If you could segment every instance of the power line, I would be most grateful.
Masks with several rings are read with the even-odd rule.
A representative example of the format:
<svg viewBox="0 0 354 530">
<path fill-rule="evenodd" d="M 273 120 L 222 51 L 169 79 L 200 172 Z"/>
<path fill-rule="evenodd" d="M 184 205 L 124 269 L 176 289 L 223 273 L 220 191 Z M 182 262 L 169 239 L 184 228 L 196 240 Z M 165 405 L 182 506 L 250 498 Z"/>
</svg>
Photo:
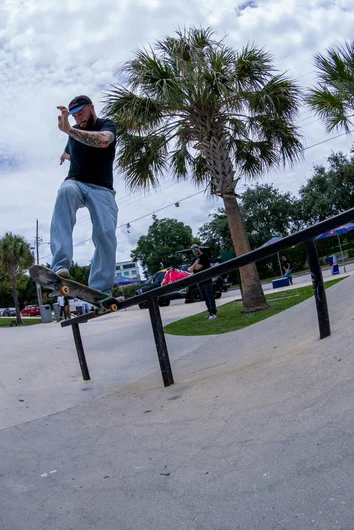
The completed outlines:
<svg viewBox="0 0 354 530">
<path fill-rule="evenodd" d="M 322 141 L 307 147 L 303 148 L 302 151 L 305 151 L 309 149 L 333 140 L 351 133 L 354 132 L 354 129 L 347 132 L 343 133 L 342 133 L 329 139 Z"/>
<path fill-rule="evenodd" d="M 140 194 L 135 197 L 131 197 L 132 201 L 131 202 L 127 201 L 122 204 L 119 198 L 119 212 L 130 206 L 137 203 L 144 199 L 148 198 L 159 193 L 179 184 L 179 182 L 175 182 L 174 179 L 168 179 L 164 183 L 174 182 L 168 186 L 164 186 L 157 190 L 153 190 L 149 193 L 145 194 L 144 192 Z M 81 228 L 90 222 L 90 218 L 88 214 L 82 219 L 77 223 L 75 225 L 76 228 Z"/>
<path fill-rule="evenodd" d="M 296 78 L 297 80 L 302 78 L 306 76 L 311 74 L 316 73 L 316 70 L 312 70 L 312 71 L 306 73 L 301 75 L 302 76 L 299 76 Z"/>
<path fill-rule="evenodd" d="M 128 222 L 117 226 L 116 231 L 121 228 L 125 227 L 144 218 L 148 217 L 154 214 L 177 204 L 179 205 L 182 202 L 188 199 L 198 195 L 202 193 L 205 193 L 206 189 L 204 189 L 200 191 L 190 195 L 181 199 L 179 199 L 170 204 L 155 210 L 154 211 Z M 83 244 L 92 240 L 92 237 L 91 237 L 84 240 L 74 244 L 73 247 L 82 245 Z M 39 259 L 41 260 L 47 257 L 51 256 L 51 254 L 50 254 L 43 256 Z"/>
<path fill-rule="evenodd" d="M 150 216 L 156 213 L 175 205 L 180 203 L 186 200 L 202 193 L 205 193 L 206 189 L 204 189 L 200 191 L 188 196 L 178 200 L 170 204 L 155 210 L 154 211 L 139 217 L 127 223 L 122 224 L 118 226 L 117 225 L 116 231 L 117 230 L 128 225 L 127 224 L 131 225 L 133 223 Z M 92 240 L 92 238 L 89 238 L 85 240 L 75 244 L 72 246 L 77 246 Z"/>
<path fill-rule="evenodd" d="M 180 182 L 174 182 L 173 178 L 165 181 L 165 184 L 172 182 L 169 186 L 164 186 L 157 190 L 153 190 L 147 194 L 142 193 L 138 194 L 134 197 L 129 197 L 129 195 L 124 195 L 122 199 L 126 198 L 126 200 L 122 202 L 121 198 L 119 198 L 119 212 L 126 208 L 142 200 L 150 197 L 168 189 L 178 184 Z M 86 218 L 80 220 L 75 226 L 77 228 L 81 228 L 87 224 L 91 221 L 89 216 L 87 214 Z M 300 125 L 300 128 L 307 126 L 318 121 L 318 119 L 317 119 L 307 122 L 309 123 L 304 123 Z M 309 117 L 302 119 L 302 121 L 306 121 Z"/>
<path fill-rule="evenodd" d="M 123 195 L 119 199 L 119 211 L 121 211 L 125 208 L 134 204 L 135 204 L 141 200 L 158 194 L 178 184 L 177 182 L 173 182 L 173 179 L 169 179 L 164 182 L 166 184 L 172 182 L 171 186 L 164 186 L 156 191 L 157 190 L 152 190 L 150 193 L 146 194 L 144 192 L 136 194 L 134 198 L 128 194 Z M 309 108 L 306 112 L 309 115 L 305 117 L 304 116 L 297 122 L 300 128 L 309 125 L 319 120 L 316 119 L 311 121 L 307 123 L 300 123 L 309 119 L 312 112 Z M 90 222 L 89 216 L 85 217 L 87 218 L 82 219 L 76 224 L 76 228 L 81 228 Z M 300 77 L 307 75 L 313 72 L 309 72 Z"/>
<path fill-rule="evenodd" d="M 181 199 L 177 200 L 170 204 L 160 208 L 133 220 L 118 226 L 116 230 L 131 224 L 137 221 L 150 216 L 157 212 L 161 211 L 184 201 L 195 196 L 205 192 L 205 189 L 188 196 Z M 354 132 L 354 129 L 347 132 L 342 133 L 333 137 L 311 145 L 300 150 L 303 152 L 309 149 L 328 142 L 351 133 Z M 78 246 L 83 244 L 92 240 L 92 237 L 72 245 L 74 246 Z M 40 259 L 43 259 L 51 255 L 49 254 L 41 257 Z"/>
</svg>

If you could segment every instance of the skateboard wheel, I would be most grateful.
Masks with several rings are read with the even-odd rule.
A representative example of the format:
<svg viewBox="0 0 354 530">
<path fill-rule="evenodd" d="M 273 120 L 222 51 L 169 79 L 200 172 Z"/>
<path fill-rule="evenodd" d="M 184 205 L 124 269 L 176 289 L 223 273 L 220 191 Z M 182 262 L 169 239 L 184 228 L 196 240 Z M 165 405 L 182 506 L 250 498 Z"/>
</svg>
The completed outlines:
<svg viewBox="0 0 354 530">
<path fill-rule="evenodd" d="M 110 306 L 110 310 L 111 312 L 115 312 L 118 311 L 118 306 L 115 304 L 111 304 Z"/>
<path fill-rule="evenodd" d="M 61 287 L 60 290 L 61 295 L 65 296 L 69 294 L 70 290 L 68 286 L 65 285 Z"/>
</svg>

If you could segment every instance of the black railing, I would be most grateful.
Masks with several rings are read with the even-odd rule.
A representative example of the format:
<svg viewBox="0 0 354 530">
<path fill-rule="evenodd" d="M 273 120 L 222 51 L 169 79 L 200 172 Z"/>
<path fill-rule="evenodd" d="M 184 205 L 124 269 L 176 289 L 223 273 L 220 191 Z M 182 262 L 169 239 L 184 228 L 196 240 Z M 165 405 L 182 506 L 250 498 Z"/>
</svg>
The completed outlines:
<svg viewBox="0 0 354 530">
<path fill-rule="evenodd" d="M 173 378 L 159 307 L 157 300 L 164 295 L 183 288 L 192 286 L 218 275 L 223 275 L 241 267 L 268 257 L 276 253 L 300 243 L 304 243 L 312 279 L 318 317 L 320 335 L 321 339 L 330 335 L 330 325 L 322 274 L 314 238 L 319 235 L 353 220 L 354 216 L 354 208 L 286 237 L 265 247 L 261 247 L 209 269 L 186 278 L 133 297 L 118 304 L 120 310 L 145 302 L 148 303 L 150 317 L 162 375 L 165 387 L 173 384 Z M 90 379 L 78 325 L 98 316 L 93 312 L 61 322 L 62 327 L 72 326 L 75 342 L 83 377 L 85 380 Z"/>
</svg>

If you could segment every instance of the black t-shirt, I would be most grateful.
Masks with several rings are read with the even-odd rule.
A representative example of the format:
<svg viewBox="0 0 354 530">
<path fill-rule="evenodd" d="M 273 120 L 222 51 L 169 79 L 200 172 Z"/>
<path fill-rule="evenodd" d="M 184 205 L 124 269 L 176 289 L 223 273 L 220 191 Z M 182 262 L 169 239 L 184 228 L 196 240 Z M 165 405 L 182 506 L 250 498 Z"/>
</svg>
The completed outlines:
<svg viewBox="0 0 354 530">
<path fill-rule="evenodd" d="M 73 138 L 69 137 L 65 150 L 70 156 L 70 166 L 67 179 L 73 178 L 79 181 L 93 184 L 113 189 L 113 166 L 115 155 L 115 139 L 107 148 L 101 148 L 89 146 L 82 143 Z M 102 119 L 98 118 L 90 131 L 111 131 L 116 138 L 116 127 L 113 121 L 104 118 Z M 79 128 L 76 124 L 73 128 Z"/>
<path fill-rule="evenodd" d="M 193 262 L 193 264 L 197 262 L 200 265 L 202 265 L 202 268 L 198 270 L 194 271 L 195 273 L 200 272 L 204 270 L 209 269 L 211 266 L 210 259 L 207 254 L 203 253 L 200 256 L 196 257 L 196 258 Z"/>
<path fill-rule="evenodd" d="M 291 261 L 287 260 L 282 260 L 282 265 L 285 271 L 286 270 L 289 268 L 289 269 L 293 269 L 293 266 Z"/>
</svg>

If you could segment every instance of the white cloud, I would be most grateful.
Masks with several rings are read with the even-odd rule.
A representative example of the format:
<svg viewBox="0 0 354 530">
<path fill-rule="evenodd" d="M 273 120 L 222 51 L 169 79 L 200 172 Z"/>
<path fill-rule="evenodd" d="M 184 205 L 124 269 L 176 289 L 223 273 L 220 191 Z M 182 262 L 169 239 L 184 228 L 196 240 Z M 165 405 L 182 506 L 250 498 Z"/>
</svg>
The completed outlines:
<svg viewBox="0 0 354 530">
<path fill-rule="evenodd" d="M 67 104 L 76 94 L 85 93 L 91 96 L 100 110 L 102 93 L 115 80 L 118 65 L 131 57 L 133 49 L 147 45 L 180 27 L 191 25 L 212 25 L 220 37 L 227 34 L 227 44 L 238 48 L 252 41 L 272 52 L 279 68 L 298 80 L 304 87 L 314 83 L 313 55 L 317 52 L 351 39 L 354 17 L 350 0 L 308 1 L 255 0 L 251 2 L 226 0 L 191 0 L 185 3 L 174 0 L 101 0 L 28 1 L 4 0 L 0 6 L 0 115 L 0 179 L 2 190 L 0 201 L 0 235 L 7 230 L 22 234 L 33 242 L 36 217 L 40 223 L 40 234 L 44 242 L 48 242 L 51 213 L 57 190 L 68 168 L 59 165 L 59 157 L 65 144 L 65 136 L 56 128 L 57 104 Z M 131 224 L 134 219 L 153 212 L 197 191 L 189 183 L 163 184 L 161 191 L 145 196 L 137 195 L 128 200 L 124 184 L 116 179 L 117 203 L 121 204 L 118 225 L 131 223 L 130 233 L 123 227 L 118 230 L 118 259 L 128 259 L 130 251 L 141 234 L 145 233 L 152 220 L 150 216 Z M 349 137 L 343 137 L 306 151 L 305 160 L 294 168 L 264 176 L 264 182 L 272 182 L 281 189 L 295 192 L 310 174 L 313 163 L 323 163 L 331 150 L 341 149 L 347 153 L 352 142 Z M 181 203 L 180 208 L 171 207 L 157 214 L 159 218 L 171 216 L 191 225 L 194 232 L 205 222 L 210 211 L 222 203 L 216 199 L 211 200 L 201 194 Z M 309 111 L 304 109 L 300 119 L 307 147 L 328 138 L 322 125 L 316 121 Z M 88 214 L 80 210 L 73 240 L 78 242 L 91 238 L 90 224 Z M 92 254 L 92 242 L 75 247 L 74 258 L 81 263 L 88 263 Z M 49 253 L 49 247 L 43 243 L 40 254 L 44 256 Z"/>
</svg>

